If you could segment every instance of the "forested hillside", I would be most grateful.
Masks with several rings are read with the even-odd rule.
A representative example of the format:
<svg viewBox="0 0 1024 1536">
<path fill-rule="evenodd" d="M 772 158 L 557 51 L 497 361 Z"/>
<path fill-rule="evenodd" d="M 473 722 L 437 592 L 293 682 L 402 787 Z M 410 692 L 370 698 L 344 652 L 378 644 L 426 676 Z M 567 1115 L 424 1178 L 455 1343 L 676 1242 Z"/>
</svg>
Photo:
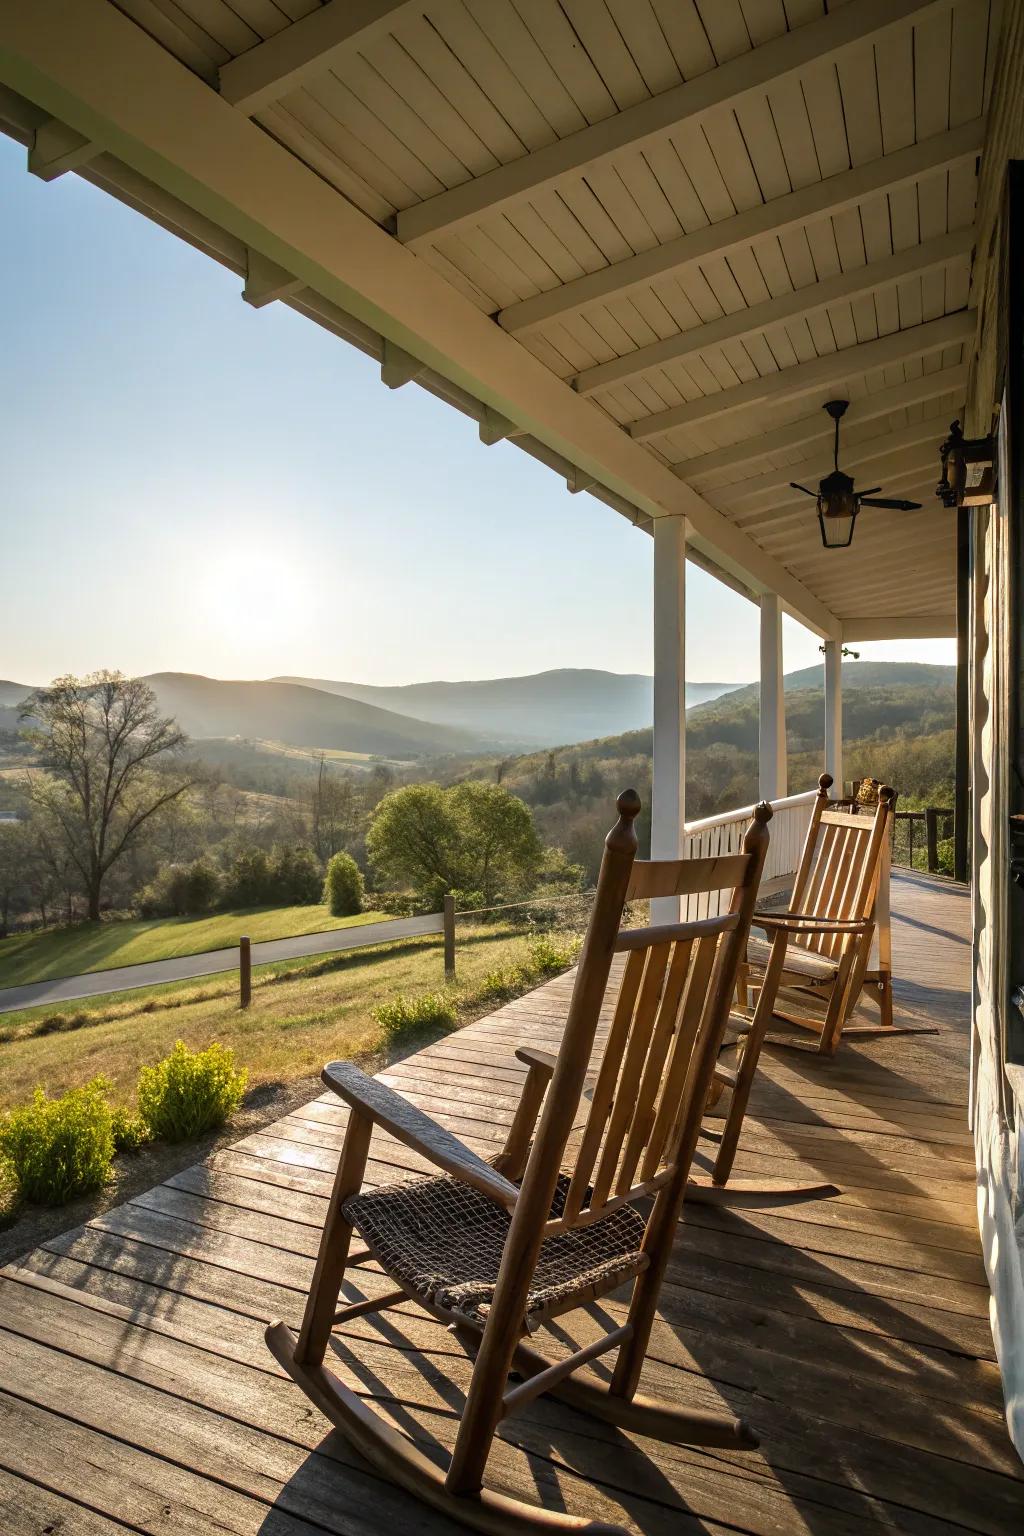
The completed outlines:
<svg viewBox="0 0 1024 1536">
<path fill-rule="evenodd" d="M 868 775 L 896 785 L 903 805 L 952 805 L 953 770 L 954 668 L 911 664 L 854 663 L 844 666 L 844 771 L 847 780 Z M 541 835 L 595 875 L 616 792 L 629 783 L 637 788 L 645 805 L 639 825 L 642 847 L 649 838 L 652 731 L 648 728 L 573 746 L 506 759 L 483 758 L 448 771 L 471 777 L 495 777 L 532 806 Z M 754 684 L 689 710 L 687 716 L 687 819 L 692 820 L 755 801 L 758 787 L 758 688 Z M 789 792 L 813 788 L 823 767 L 824 707 L 822 669 L 812 668 L 786 678 L 786 704 Z"/>
</svg>

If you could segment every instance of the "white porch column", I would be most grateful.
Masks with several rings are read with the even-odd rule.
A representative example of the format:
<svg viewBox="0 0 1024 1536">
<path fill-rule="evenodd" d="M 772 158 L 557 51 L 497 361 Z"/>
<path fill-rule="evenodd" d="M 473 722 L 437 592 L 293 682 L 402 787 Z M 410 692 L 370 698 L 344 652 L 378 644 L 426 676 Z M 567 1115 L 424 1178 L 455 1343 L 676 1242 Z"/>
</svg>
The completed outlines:
<svg viewBox="0 0 1024 1536">
<path fill-rule="evenodd" d="M 826 640 L 824 644 L 824 768 L 833 778 L 836 796 L 841 796 L 843 792 L 842 699 L 841 667 L 842 661 L 842 640 Z"/>
<path fill-rule="evenodd" d="M 760 798 L 771 801 L 787 795 L 787 764 L 785 711 L 783 675 L 782 612 L 779 595 L 765 592 L 761 598 L 760 649 L 759 789 Z"/>
<path fill-rule="evenodd" d="M 685 810 L 685 577 L 686 525 L 682 516 L 661 516 L 654 521 L 654 567 L 653 600 L 654 647 L 653 764 L 651 823 L 651 856 L 657 858 L 678 858 L 682 853 Z M 657 922 L 678 921 L 679 899 L 673 897 L 652 902 L 652 918 Z"/>
</svg>

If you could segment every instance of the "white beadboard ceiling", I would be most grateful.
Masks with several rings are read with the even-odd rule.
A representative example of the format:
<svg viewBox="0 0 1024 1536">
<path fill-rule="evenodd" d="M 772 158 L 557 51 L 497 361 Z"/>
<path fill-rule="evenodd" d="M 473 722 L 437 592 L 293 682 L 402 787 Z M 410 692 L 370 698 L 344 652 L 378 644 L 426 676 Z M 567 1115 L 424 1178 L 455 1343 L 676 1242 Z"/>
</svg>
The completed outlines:
<svg viewBox="0 0 1024 1536">
<path fill-rule="evenodd" d="M 611 0 L 137 0 L 116 0 L 117 9 L 445 282 L 739 530 L 840 619 L 951 617 L 954 608 L 955 518 L 934 500 L 939 441 L 963 405 L 974 330 L 970 283 L 978 164 L 995 42 L 997 0 Z M 820 406 L 837 395 L 850 400 L 841 461 L 859 480 L 925 502 L 920 513 L 863 511 L 850 551 L 822 550 L 812 502 L 789 489 L 790 478 L 814 482 L 831 468 L 831 425 Z M 286 281 L 269 297 L 296 298 Z"/>
</svg>

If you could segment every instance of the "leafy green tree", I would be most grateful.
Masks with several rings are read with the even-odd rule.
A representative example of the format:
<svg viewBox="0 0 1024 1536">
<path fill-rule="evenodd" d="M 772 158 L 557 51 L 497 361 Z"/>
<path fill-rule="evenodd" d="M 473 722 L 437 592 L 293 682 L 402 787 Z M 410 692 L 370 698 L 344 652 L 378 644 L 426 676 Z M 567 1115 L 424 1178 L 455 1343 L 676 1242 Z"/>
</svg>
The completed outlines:
<svg viewBox="0 0 1024 1536">
<path fill-rule="evenodd" d="M 217 870 L 205 859 L 199 858 L 188 864 L 170 864 L 163 867 L 142 893 L 138 903 L 144 915 L 164 915 L 183 916 L 198 915 L 208 911 L 216 905 L 221 893 L 221 878 Z"/>
<path fill-rule="evenodd" d="M 285 905 L 315 904 L 320 902 L 323 884 L 323 872 L 320 864 L 312 850 L 301 843 L 274 848 L 270 868 L 270 900 Z"/>
<path fill-rule="evenodd" d="M 101 671 L 82 678 L 67 675 L 33 694 L 22 709 L 31 724 L 26 734 L 37 753 L 41 771 L 32 774 L 29 792 L 35 814 L 49 826 L 50 836 L 61 844 L 76 869 L 86 896 L 88 918 L 98 920 L 105 881 L 112 868 L 141 841 L 155 816 L 195 784 L 197 775 L 176 761 L 187 738 L 172 719 L 160 716 L 155 693 L 144 680 L 127 678 L 118 672 Z"/>
<path fill-rule="evenodd" d="M 27 829 L 21 821 L 0 823 L 0 938 L 7 938 L 11 920 L 30 905 L 32 897 L 30 881 L 30 863 L 31 853 Z"/>
<path fill-rule="evenodd" d="M 332 916 L 341 917 L 357 914 L 362 908 L 364 883 L 362 875 L 354 859 L 346 853 L 339 851 L 332 856 L 328 863 L 323 889 L 323 901 L 328 905 Z"/>
<path fill-rule="evenodd" d="M 270 858 L 265 850 L 258 848 L 244 848 L 234 857 L 225 875 L 222 890 L 222 905 L 227 908 L 258 906 L 268 904 L 271 900 L 271 869 Z"/>
<path fill-rule="evenodd" d="M 375 873 L 383 880 L 410 886 L 424 899 L 437 902 L 447 890 L 479 891 L 486 902 L 527 892 L 536 881 L 541 866 L 543 850 L 528 806 L 504 787 L 493 783 L 466 782 L 444 789 L 436 784 L 410 785 L 384 796 L 373 814 L 366 844 Z"/>
</svg>

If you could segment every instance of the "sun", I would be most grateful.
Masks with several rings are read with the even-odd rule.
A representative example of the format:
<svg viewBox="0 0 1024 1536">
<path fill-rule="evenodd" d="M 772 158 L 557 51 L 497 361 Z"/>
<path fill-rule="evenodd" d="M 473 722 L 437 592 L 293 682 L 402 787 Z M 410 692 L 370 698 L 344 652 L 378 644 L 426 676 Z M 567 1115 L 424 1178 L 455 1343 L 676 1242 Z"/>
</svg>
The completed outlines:
<svg viewBox="0 0 1024 1536">
<path fill-rule="evenodd" d="M 229 661 L 245 673 L 258 673 L 269 667 L 272 672 L 284 669 L 286 655 L 294 649 L 298 639 L 306 635 L 312 623 L 312 583 L 308 572 L 302 569 L 292 553 L 270 544 L 240 544 L 209 552 L 201 561 L 199 571 L 195 573 L 196 621 L 205 633 L 211 656 L 218 655 L 221 672 Z"/>
</svg>

